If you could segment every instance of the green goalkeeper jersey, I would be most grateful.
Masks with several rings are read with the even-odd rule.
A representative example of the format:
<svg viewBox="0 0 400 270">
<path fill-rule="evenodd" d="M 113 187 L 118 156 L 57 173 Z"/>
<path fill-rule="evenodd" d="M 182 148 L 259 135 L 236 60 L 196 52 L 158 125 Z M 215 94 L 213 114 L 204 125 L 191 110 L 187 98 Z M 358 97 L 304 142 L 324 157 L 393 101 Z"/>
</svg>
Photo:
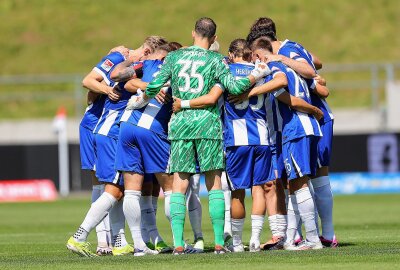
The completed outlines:
<svg viewBox="0 0 400 270">
<path fill-rule="evenodd" d="M 185 100 L 193 99 L 207 94 L 216 83 L 220 83 L 226 90 L 233 94 L 239 94 L 250 88 L 250 81 L 247 77 L 237 80 L 233 77 L 222 55 L 197 46 L 192 46 L 187 48 L 175 51 L 168 54 L 161 69 L 153 81 L 148 84 L 146 91 L 146 95 L 152 98 L 158 93 L 165 83 L 170 82 L 173 96 Z M 169 134 L 168 136 L 170 140 L 195 139 L 222 139 L 222 126 L 218 106 L 214 105 L 203 109 L 184 109 L 172 116 L 169 127 Z"/>
</svg>

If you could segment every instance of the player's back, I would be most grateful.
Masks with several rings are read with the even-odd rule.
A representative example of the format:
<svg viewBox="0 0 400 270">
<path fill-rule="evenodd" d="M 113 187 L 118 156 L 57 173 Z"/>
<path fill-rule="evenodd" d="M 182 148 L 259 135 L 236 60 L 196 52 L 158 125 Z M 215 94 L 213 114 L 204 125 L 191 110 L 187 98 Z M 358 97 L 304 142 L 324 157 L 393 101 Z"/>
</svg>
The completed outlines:
<svg viewBox="0 0 400 270">
<path fill-rule="evenodd" d="M 267 95 L 260 95 L 253 97 L 238 104 L 229 103 L 227 99 L 228 95 L 227 91 L 224 93 L 225 107 L 224 116 L 224 142 L 226 147 L 242 145 L 269 145 L 269 136 L 266 121 L 267 114 L 265 100 L 266 102 Z M 235 63 L 229 64 L 230 71 L 235 78 L 247 77 L 254 68 L 254 64 L 244 62 L 242 63 Z"/>
<path fill-rule="evenodd" d="M 121 122 L 128 122 L 133 124 L 153 131 L 160 134 L 164 135 L 168 135 L 168 123 L 171 117 L 172 111 L 172 101 L 165 104 L 161 104 L 154 98 L 152 98 L 149 103 L 149 104 L 142 108 L 135 110 L 126 110 L 121 118 Z M 145 60 L 143 63 L 143 74 L 142 81 L 147 82 L 152 81 L 159 71 L 163 63 L 163 60 Z M 171 95 L 171 90 L 169 87 L 168 91 Z"/>
<path fill-rule="evenodd" d="M 193 99 L 207 94 L 216 83 L 218 79 L 218 70 L 217 65 L 224 60 L 222 55 L 197 46 L 192 46 L 187 48 L 178 50 L 170 53 L 166 59 L 166 63 L 171 71 L 171 85 L 173 96 L 185 100 Z M 220 122 L 219 112 L 217 104 L 203 109 L 185 109 L 175 114 L 171 119 L 169 139 L 196 139 L 200 138 L 217 139 L 221 139 L 222 131 L 222 126 Z"/>
<path fill-rule="evenodd" d="M 296 60 L 304 59 L 316 71 L 315 65 L 314 64 L 312 55 L 300 44 L 289 40 L 285 40 L 282 44 L 277 54 L 281 54 Z M 324 115 L 320 122 L 326 122 L 330 121 L 334 119 L 334 117 L 330 108 L 326 101 L 315 93 L 311 91 L 310 93 L 311 103 L 323 111 Z M 313 79 L 305 79 L 306 82 L 310 84 L 309 80 Z"/>
<path fill-rule="evenodd" d="M 281 102 L 278 102 L 279 111 L 282 118 L 282 124 L 283 142 L 309 135 L 318 136 L 322 136 L 321 130 L 317 120 L 312 115 L 303 113 L 290 108 L 289 106 Z M 271 62 L 272 69 L 279 69 L 285 73 L 288 83 L 286 89 L 291 95 L 302 99 L 311 104 L 309 89 L 310 85 L 299 76 L 295 71 L 279 62 Z"/>
</svg>

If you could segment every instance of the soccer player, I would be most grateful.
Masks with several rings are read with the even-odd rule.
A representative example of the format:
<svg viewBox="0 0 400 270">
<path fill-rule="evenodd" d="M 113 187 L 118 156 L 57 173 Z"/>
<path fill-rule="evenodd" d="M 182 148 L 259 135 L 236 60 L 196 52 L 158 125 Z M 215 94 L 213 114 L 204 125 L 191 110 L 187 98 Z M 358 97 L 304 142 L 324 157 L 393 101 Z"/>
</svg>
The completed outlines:
<svg viewBox="0 0 400 270">
<path fill-rule="evenodd" d="M 268 104 L 269 96 L 263 94 L 235 104 L 228 101 L 228 96 L 225 92 L 225 109 L 223 114 L 224 124 L 224 133 L 226 152 L 227 171 L 232 189 L 232 217 L 233 245 L 229 248 L 235 252 L 243 252 L 244 248 L 241 237 L 244 223 L 245 213 L 244 200 L 246 188 L 252 187 L 253 204 L 252 215 L 252 236 L 250 242 L 250 252 L 260 251 L 260 242 L 259 237 L 263 226 L 265 210 L 264 192 L 262 186 L 265 182 L 275 179 L 268 168 L 271 164 L 270 130 L 266 121 L 272 113 Z M 242 39 L 236 39 L 230 44 L 229 51 L 230 67 L 232 74 L 239 78 L 248 74 L 254 65 L 248 62 L 251 60 L 251 51 L 247 46 L 246 41 Z M 217 84 L 208 94 L 190 101 L 190 107 L 195 108 L 203 108 L 215 104 L 224 91 Z M 320 116 L 322 112 L 302 100 L 292 96 L 285 92 L 279 97 L 285 102 L 299 110 L 314 113 Z M 181 100 L 176 97 L 173 107 L 175 112 L 181 110 Z M 273 77 L 279 71 L 275 69 L 266 79 Z"/>
<path fill-rule="evenodd" d="M 93 131 L 102 113 L 105 101 L 107 96 L 112 100 L 117 101 L 120 96 L 112 87 L 104 83 L 104 79 L 112 69 L 112 64 L 113 58 L 119 54 L 123 57 L 128 57 L 129 53 L 129 50 L 123 46 L 119 46 L 112 49 L 109 54 L 114 54 L 105 56 L 93 69 L 90 73 L 86 75 L 82 82 L 83 86 L 89 90 L 88 95 L 88 103 L 89 105 L 81 121 L 79 129 L 80 137 L 80 147 L 81 165 L 83 170 L 89 170 L 92 181 L 92 203 L 96 201 L 100 196 L 104 190 L 104 184 L 99 183 L 95 173 L 95 163 L 96 159 L 94 145 L 94 136 Z M 112 252 L 109 217 L 107 216 L 96 227 L 98 242 L 96 254 L 101 255 L 111 254 Z"/>
<path fill-rule="evenodd" d="M 251 84 L 268 73 L 265 65 L 259 65 L 252 71 L 250 76 L 236 81 L 231 74 L 228 67 L 224 62 L 223 56 L 208 50 L 215 39 L 216 25 L 212 19 L 203 17 L 197 21 L 192 35 L 194 42 L 193 46 L 170 53 L 167 57 L 157 77 L 148 85 L 145 94 L 136 99 L 136 107 L 141 107 L 147 104 L 149 99 L 154 97 L 167 81 L 171 80 L 173 96 L 181 98 L 184 110 L 176 114 L 171 118 L 168 136 L 171 141 L 170 172 L 174 173 L 173 192 L 171 196 L 171 217 L 175 248 L 173 254 L 184 254 L 183 229 L 186 210 L 185 201 L 185 196 L 189 183 L 190 175 L 196 173 L 196 156 L 198 161 L 201 172 L 205 174 L 207 188 L 209 192 L 209 210 L 214 230 L 215 244 L 215 254 L 225 253 L 223 235 L 225 206 L 223 193 L 221 189 L 221 172 L 224 168 L 222 137 L 222 128 L 217 107 L 213 106 L 202 110 L 194 110 L 189 107 L 189 100 L 207 94 L 215 83 L 219 82 L 230 92 L 239 94 L 249 88 Z"/>
<path fill-rule="evenodd" d="M 90 246 L 87 240 L 88 235 L 93 228 L 109 213 L 112 234 L 113 250 L 113 255 L 123 255 L 132 253 L 133 249 L 126 241 L 124 229 L 125 225 L 125 220 L 122 207 L 123 188 L 121 175 L 114 169 L 115 151 L 117 143 L 119 131 L 119 120 L 131 95 L 127 90 L 118 88 L 121 96 L 117 102 L 110 99 L 106 99 L 102 115 L 94 130 L 96 150 L 97 157 L 102 157 L 96 159 L 96 175 L 100 182 L 105 183 L 105 190 L 101 195 L 91 206 L 83 222 L 75 233 L 67 242 L 67 248 L 73 252 L 83 256 L 91 257 L 96 255 L 90 250 Z M 161 37 L 151 36 L 146 39 L 142 46 L 134 50 L 129 50 L 129 60 L 131 63 L 143 60 L 161 44 L 166 44 L 165 40 Z M 108 72 L 117 64 L 127 60 L 121 55 L 110 54 L 109 57 L 116 57 L 111 61 L 106 61 L 104 64 Z M 107 84 L 114 86 L 115 82 L 109 74 L 103 77 Z M 135 75 L 135 70 L 132 71 L 131 77 Z"/>
<path fill-rule="evenodd" d="M 140 203 L 141 197 L 142 186 L 145 179 L 145 174 L 154 174 L 163 189 L 165 196 L 165 214 L 170 221 L 169 210 L 169 201 L 172 190 L 172 176 L 166 173 L 168 165 L 170 144 L 167 138 L 168 130 L 168 124 L 171 117 L 171 110 L 172 102 L 163 103 L 159 103 L 156 99 L 152 99 L 148 105 L 140 109 L 134 110 L 129 110 L 129 104 L 121 119 L 120 138 L 118 142 L 116 158 L 116 169 L 123 173 L 125 189 L 124 208 L 124 213 L 133 237 L 135 246 L 135 254 L 144 253 L 147 247 L 145 243 L 142 239 L 141 230 L 141 220 L 148 231 L 152 240 L 156 250 L 164 253 L 172 250 L 165 243 L 159 234 L 156 225 L 155 213 L 151 201 L 146 205 Z M 152 81 L 154 77 L 159 70 L 167 53 L 171 51 L 169 44 L 165 44 L 158 47 L 155 52 L 149 55 L 143 63 L 143 77 L 141 81 L 133 80 L 126 82 L 126 89 L 135 90 L 138 88 L 145 89 L 148 82 Z"/>
<path fill-rule="evenodd" d="M 311 115 L 291 110 L 285 103 L 278 102 L 279 112 L 283 119 L 282 126 L 282 154 L 289 183 L 289 190 L 290 194 L 289 198 L 288 213 L 293 212 L 294 216 L 288 214 L 288 218 L 294 217 L 297 225 L 301 216 L 306 232 L 306 240 L 296 247 L 294 243 L 295 232 L 292 228 L 288 227 L 285 249 L 292 250 L 319 249 L 323 247 L 319 238 L 315 221 L 315 207 L 313 199 L 308 186 L 309 175 L 315 174 L 317 158 L 317 146 L 319 138 L 322 134 L 317 120 Z M 274 69 L 279 69 L 281 72 L 270 81 L 261 86 L 253 88 L 247 95 L 249 97 L 275 89 L 283 88 L 291 94 L 302 98 L 311 104 L 308 88 L 321 87 L 318 83 L 310 86 L 291 69 L 278 62 L 270 62 Z M 267 58 L 272 54 L 272 46 L 270 42 L 267 38 L 258 38 L 253 42 L 251 46 L 253 53 L 262 59 Z M 283 91 L 278 91 L 273 95 L 278 96 Z"/>
<path fill-rule="evenodd" d="M 338 246 L 338 242 L 335 236 L 334 232 L 332 215 L 333 209 L 333 200 L 329 177 L 329 165 L 332 147 L 333 125 L 333 121 L 334 117 L 325 99 L 329 94 L 329 92 L 322 92 L 310 91 L 311 100 L 312 104 L 321 109 L 324 113 L 324 117 L 319 122 L 324 136 L 321 139 L 318 144 L 318 167 L 316 175 L 311 181 L 314 191 L 314 197 L 319 215 L 321 219 L 322 234 L 320 238 L 324 246 L 333 248 Z M 289 40 L 279 41 L 276 35 L 276 26 L 272 19 L 268 18 L 259 18 L 253 25 L 249 37 L 251 39 L 263 35 L 268 37 L 271 41 L 274 51 L 277 55 L 270 56 L 268 61 L 279 61 L 289 66 L 304 78 L 312 78 L 317 74 L 316 69 L 320 69 L 322 65 L 321 61 L 314 55 L 309 52 L 300 44 Z M 326 85 L 325 80 L 318 75 L 314 78 L 321 84 Z"/>
</svg>

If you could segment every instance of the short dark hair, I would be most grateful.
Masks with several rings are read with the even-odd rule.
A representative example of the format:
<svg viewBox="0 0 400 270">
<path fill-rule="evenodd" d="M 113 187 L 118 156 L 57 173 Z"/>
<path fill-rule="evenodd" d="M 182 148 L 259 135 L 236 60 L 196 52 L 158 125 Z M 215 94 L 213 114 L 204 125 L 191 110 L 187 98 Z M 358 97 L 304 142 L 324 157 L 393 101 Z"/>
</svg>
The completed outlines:
<svg viewBox="0 0 400 270">
<path fill-rule="evenodd" d="M 277 40 L 276 33 L 276 28 L 275 24 L 272 19 L 265 17 L 261 17 L 254 22 L 250 29 L 250 31 L 246 39 L 249 44 L 253 43 L 252 42 L 260 37 L 266 37 L 270 39 L 270 41 L 275 41 Z"/>
<path fill-rule="evenodd" d="M 228 52 L 232 53 L 235 57 L 241 57 L 245 60 L 247 61 L 251 61 L 251 57 L 252 53 L 245 39 L 236 39 L 232 41 L 229 47 Z"/>
<path fill-rule="evenodd" d="M 276 27 L 274 22 L 271 18 L 265 17 L 260 17 L 255 21 L 251 27 L 250 32 L 255 31 L 257 31 L 261 29 L 265 29 L 272 32 L 276 35 Z"/>
<path fill-rule="evenodd" d="M 210 18 L 206 17 L 203 17 L 196 21 L 195 26 L 195 32 L 201 36 L 202 37 L 207 38 L 211 38 L 215 36 L 217 26 L 216 25 L 214 21 Z"/>
<path fill-rule="evenodd" d="M 172 41 L 174 42 L 170 42 L 169 45 L 172 49 L 173 50 L 177 50 L 183 47 L 182 46 L 179 42 Z"/>
<path fill-rule="evenodd" d="M 252 51 L 254 51 L 258 49 L 263 49 L 267 50 L 272 53 L 273 52 L 271 43 L 269 39 L 264 37 L 260 37 L 253 41 L 250 47 Z"/>
</svg>

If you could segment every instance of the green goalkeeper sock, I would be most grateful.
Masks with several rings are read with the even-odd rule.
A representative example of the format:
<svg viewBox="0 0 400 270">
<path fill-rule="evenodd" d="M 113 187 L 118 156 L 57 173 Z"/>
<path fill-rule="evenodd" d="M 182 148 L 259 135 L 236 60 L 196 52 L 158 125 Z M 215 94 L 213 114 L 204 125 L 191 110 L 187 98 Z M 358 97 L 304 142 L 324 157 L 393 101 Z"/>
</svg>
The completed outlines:
<svg viewBox="0 0 400 270">
<path fill-rule="evenodd" d="M 224 244 L 224 226 L 225 216 L 225 204 L 224 195 L 222 190 L 211 190 L 209 193 L 209 212 L 211 219 L 213 227 L 215 240 L 215 244 L 223 246 Z"/>
<path fill-rule="evenodd" d="M 184 226 L 186 211 L 186 204 L 185 195 L 180 193 L 172 193 L 171 197 L 170 198 L 170 213 L 171 219 L 172 229 L 174 240 L 174 244 L 175 248 L 178 247 L 184 247 L 183 234 Z"/>
</svg>

